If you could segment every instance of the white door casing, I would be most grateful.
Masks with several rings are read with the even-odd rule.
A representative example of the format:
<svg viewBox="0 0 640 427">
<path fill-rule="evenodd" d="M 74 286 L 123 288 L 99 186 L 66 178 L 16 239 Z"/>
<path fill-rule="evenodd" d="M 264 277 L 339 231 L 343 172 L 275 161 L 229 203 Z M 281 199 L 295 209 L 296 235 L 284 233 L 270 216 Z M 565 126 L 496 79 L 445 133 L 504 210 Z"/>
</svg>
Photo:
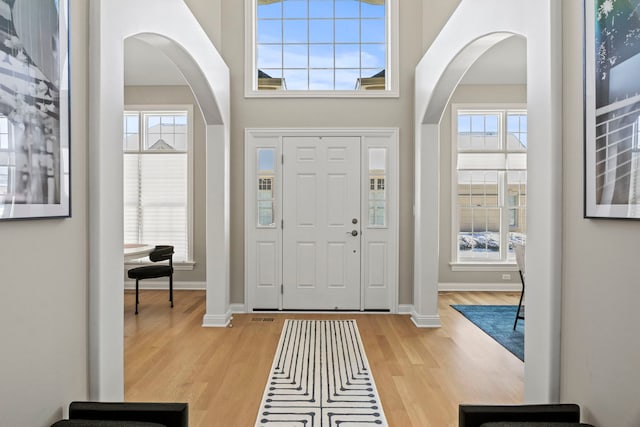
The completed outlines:
<svg viewBox="0 0 640 427">
<path fill-rule="evenodd" d="M 313 137 L 283 137 L 283 189 L 282 193 L 283 209 L 283 261 L 283 309 L 312 309 L 360 310 L 360 137 Z"/>
<path fill-rule="evenodd" d="M 307 310 L 325 309 L 364 310 L 379 310 L 397 313 L 398 303 L 398 159 L 397 153 L 398 130 L 394 128 L 349 129 L 245 129 L 245 311 L 294 309 Z M 336 223 L 334 236 L 319 232 L 320 238 L 298 239 L 314 243 L 303 249 L 318 248 L 318 240 L 334 245 L 324 252 L 325 262 L 315 256 L 307 256 L 307 263 L 319 266 L 326 262 L 326 256 L 351 256 L 348 265 L 359 262 L 359 273 L 343 271 L 336 267 L 341 262 L 333 261 L 327 272 L 300 270 L 307 282 L 319 274 L 333 284 L 333 291 L 340 289 L 341 276 L 351 274 L 350 282 L 359 281 L 360 285 L 349 298 L 353 300 L 347 309 L 346 299 L 317 295 L 313 297 L 315 301 L 299 302 L 287 297 L 284 276 L 300 254 L 284 248 L 286 233 L 295 222 L 295 217 L 283 215 L 287 210 L 298 209 L 314 212 L 302 201 L 297 200 L 290 179 L 284 177 L 294 173 L 295 169 L 288 169 L 295 154 L 285 153 L 283 165 L 283 151 L 292 149 L 299 142 L 324 144 L 324 156 L 336 157 L 341 148 L 330 154 L 326 151 L 333 142 L 347 140 L 359 141 L 359 146 L 351 156 L 358 158 L 348 170 L 349 179 L 341 176 L 345 171 L 327 169 L 328 182 L 322 185 L 336 188 L 328 202 L 329 222 Z M 346 180 L 359 181 L 359 191 L 351 190 L 352 195 L 338 182 Z M 272 203 L 264 200 L 264 178 L 273 180 L 270 184 Z M 375 179 L 377 191 L 370 191 L 370 180 Z M 345 219 L 334 219 L 340 210 L 344 211 Z M 267 167 L 263 158 L 277 159 Z M 355 229 L 359 236 L 346 235 Z M 356 225 L 352 224 L 353 217 L 359 221 Z M 352 176 L 360 171 L 358 180 Z M 309 198 L 302 188 L 303 196 Z"/>
</svg>

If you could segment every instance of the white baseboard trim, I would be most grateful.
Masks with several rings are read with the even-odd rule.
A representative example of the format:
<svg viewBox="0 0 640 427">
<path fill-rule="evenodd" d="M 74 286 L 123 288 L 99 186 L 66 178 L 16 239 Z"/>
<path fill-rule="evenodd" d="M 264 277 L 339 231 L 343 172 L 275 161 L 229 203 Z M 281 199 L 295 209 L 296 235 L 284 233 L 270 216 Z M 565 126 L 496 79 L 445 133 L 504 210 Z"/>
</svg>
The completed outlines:
<svg viewBox="0 0 640 427">
<path fill-rule="evenodd" d="M 447 282 L 443 283 L 438 283 L 438 291 L 501 291 L 520 292 L 523 286 L 519 283 L 508 282 L 502 283 L 460 283 Z"/>
<path fill-rule="evenodd" d="M 230 308 L 225 314 L 219 315 L 215 315 L 205 314 L 203 318 L 203 322 L 202 327 L 218 327 L 222 328 L 231 326 L 231 322 L 233 317 Z"/>
<path fill-rule="evenodd" d="M 140 290 L 168 290 L 169 285 L 167 278 L 156 280 L 143 280 L 139 282 L 139 286 Z M 206 290 L 206 282 L 186 281 L 174 281 L 173 286 L 174 290 Z M 135 281 L 128 280 L 124 282 L 124 290 L 135 290 Z"/>
<path fill-rule="evenodd" d="M 436 328 L 441 327 L 441 324 L 439 315 L 420 315 L 413 310 L 411 314 L 411 319 L 415 325 L 419 328 Z"/>
<path fill-rule="evenodd" d="M 232 303 L 230 306 L 230 311 L 234 314 L 242 314 L 247 313 L 246 306 L 245 304 L 239 303 Z"/>
<path fill-rule="evenodd" d="M 409 315 L 413 314 L 414 310 L 414 306 L 411 304 L 399 304 L 398 306 L 398 310 L 397 314 L 408 315 Z"/>
</svg>

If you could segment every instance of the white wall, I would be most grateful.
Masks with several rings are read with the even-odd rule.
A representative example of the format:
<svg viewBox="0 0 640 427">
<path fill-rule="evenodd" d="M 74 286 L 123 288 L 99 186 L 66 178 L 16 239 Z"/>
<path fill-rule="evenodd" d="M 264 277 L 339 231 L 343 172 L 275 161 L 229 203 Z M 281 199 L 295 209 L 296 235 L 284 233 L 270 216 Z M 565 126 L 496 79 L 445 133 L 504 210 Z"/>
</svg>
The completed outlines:
<svg viewBox="0 0 640 427">
<path fill-rule="evenodd" d="M 413 90 L 413 76 L 415 65 L 423 53 L 423 43 L 420 36 L 423 0 L 400 0 L 400 99 L 255 99 L 244 98 L 244 2 L 239 0 L 222 2 L 223 29 L 222 46 L 217 46 L 231 71 L 231 126 L 231 302 L 243 303 L 244 271 L 243 260 L 244 224 L 243 213 L 244 169 L 244 128 L 293 127 L 319 128 L 324 127 L 398 127 L 400 138 L 399 148 L 400 176 L 399 295 L 399 302 L 404 305 L 412 301 L 413 257 Z M 431 18 L 427 25 L 442 26 L 446 17 L 441 14 Z M 188 0 L 193 11 L 199 10 L 195 3 L 205 3 L 209 0 Z"/>
<path fill-rule="evenodd" d="M 638 388 L 640 381 L 640 338 L 638 334 L 640 289 L 638 261 L 638 239 L 640 235 L 640 222 L 633 221 L 583 219 L 583 181 L 582 48 L 582 0 L 563 1 L 564 47 L 563 91 L 564 201 L 563 286 L 561 358 L 561 399 L 581 404 L 587 422 L 603 427 L 636 427 L 640 425 L 640 403 Z"/>
<path fill-rule="evenodd" d="M 72 219 L 0 222 L 0 397 L 0 426 L 47 426 L 60 416 L 70 400 L 87 398 L 87 225 L 87 155 L 88 1 L 71 0 L 72 60 Z M 634 427 L 640 425 L 637 385 L 640 381 L 640 340 L 637 333 L 640 311 L 636 307 L 640 292 L 637 270 L 637 245 L 640 223 L 627 221 L 585 220 L 582 214 L 582 45 L 582 0 L 564 0 L 564 83 L 563 184 L 564 203 L 561 401 L 581 403 L 586 421 L 602 427 Z M 402 0 L 401 62 L 403 69 L 400 100 L 383 100 L 378 104 L 324 100 L 277 102 L 244 99 L 242 95 L 242 1 L 229 1 L 222 4 L 223 20 L 222 54 L 231 66 L 233 84 L 232 217 L 232 254 L 233 302 L 242 302 L 242 217 L 242 129 L 252 126 L 346 125 L 364 126 L 375 120 L 386 126 L 401 125 L 400 155 L 402 192 L 401 263 L 401 303 L 411 303 L 412 226 L 410 209 L 413 191 L 412 66 L 423 53 L 435 28 L 442 27 L 442 14 L 431 12 L 433 7 L 444 10 L 459 1 L 429 2 Z M 187 0 L 205 28 L 215 28 L 212 15 L 207 15 L 207 0 Z M 320 121 L 299 116 L 296 110 L 304 108 L 324 116 Z M 356 108 L 366 108 L 360 116 L 349 116 L 343 113 Z M 424 15 L 423 40 L 415 36 Z M 282 113 L 264 112 L 265 105 Z"/>
<path fill-rule="evenodd" d="M 88 3 L 83 0 L 72 0 L 71 5 L 71 73 L 73 80 L 71 87 L 71 164 L 72 218 L 28 221 L 0 222 L 0 427 L 24 426 L 44 427 L 61 418 L 70 401 L 86 399 L 88 395 L 87 245 L 88 241 L 87 218 L 87 75 Z"/>
</svg>

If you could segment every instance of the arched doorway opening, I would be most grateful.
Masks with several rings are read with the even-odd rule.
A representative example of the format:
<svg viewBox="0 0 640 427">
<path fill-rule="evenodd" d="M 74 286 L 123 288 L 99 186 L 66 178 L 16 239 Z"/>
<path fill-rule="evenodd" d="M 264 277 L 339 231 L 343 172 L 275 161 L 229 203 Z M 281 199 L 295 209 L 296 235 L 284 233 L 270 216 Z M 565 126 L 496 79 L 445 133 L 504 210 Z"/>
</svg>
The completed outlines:
<svg viewBox="0 0 640 427">
<path fill-rule="evenodd" d="M 440 323 L 437 307 L 439 271 L 439 206 L 433 202 L 439 200 L 439 154 L 440 146 L 439 123 L 450 96 L 464 74 L 477 59 L 494 45 L 514 35 L 527 38 L 527 97 L 530 141 L 534 141 L 528 151 L 528 201 L 534 208 L 527 211 L 529 235 L 527 240 L 528 302 L 525 355 L 525 401 L 530 402 L 553 402 L 559 400 L 560 322 L 562 222 L 561 193 L 561 96 L 557 93 L 561 83 L 561 6 L 552 0 L 515 2 L 500 0 L 479 3 L 472 0 L 463 0 L 416 68 L 415 155 L 415 229 L 414 304 L 413 321 L 419 327 L 437 327 Z"/>
<path fill-rule="evenodd" d="M 89 171 L 89 205 L 90 227 L 89 260 L 90 266 L 89 289 L 89 312 L 90 398 L 97 400 L 122 400 L 124 391 L 123 376 L 123 329 L 122 176 L 122 147 L 113 141 L 121 141 L 124 98 L 124 39 L 135 37 L 161 50 L 178 68 L 188 83 L 202 112 L 206 129 L 206 185 L 208 189 L 206 202 L 207 292 L 206 313 L 203 320 L 204 326 L 227 326 L 231 316 L 229 305 L 229 90 L 229 70 L 208 37 L 184 2 L 177 0 L 166 2 L 161 9 L 151 0 L 112 0 L 91 3 L 91 51 Z"/>
</svg>

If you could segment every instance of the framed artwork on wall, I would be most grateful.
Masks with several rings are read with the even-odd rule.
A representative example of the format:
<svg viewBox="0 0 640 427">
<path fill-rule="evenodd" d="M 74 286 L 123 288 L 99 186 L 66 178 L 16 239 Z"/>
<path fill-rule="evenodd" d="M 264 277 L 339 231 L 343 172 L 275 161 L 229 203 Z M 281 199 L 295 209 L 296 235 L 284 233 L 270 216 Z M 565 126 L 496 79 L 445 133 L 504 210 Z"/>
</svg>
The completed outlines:
<svg viewBox="0 0 640 427">
<path fill-rule="evenodd" d="M 70 217 L 70 144 L 69 101 L 69 56 L 68 7 L 67 0 L 5 0 L 0 2 L 0 220 L 61 217 Z"/>
<path fill-rule="evenodd" d="M 640 0 L 584 0 L 584 71 L 585 179 L 584 216 L 588 218 L 607 218 L 640 219 L 640 77 Z"/>
</svg>

